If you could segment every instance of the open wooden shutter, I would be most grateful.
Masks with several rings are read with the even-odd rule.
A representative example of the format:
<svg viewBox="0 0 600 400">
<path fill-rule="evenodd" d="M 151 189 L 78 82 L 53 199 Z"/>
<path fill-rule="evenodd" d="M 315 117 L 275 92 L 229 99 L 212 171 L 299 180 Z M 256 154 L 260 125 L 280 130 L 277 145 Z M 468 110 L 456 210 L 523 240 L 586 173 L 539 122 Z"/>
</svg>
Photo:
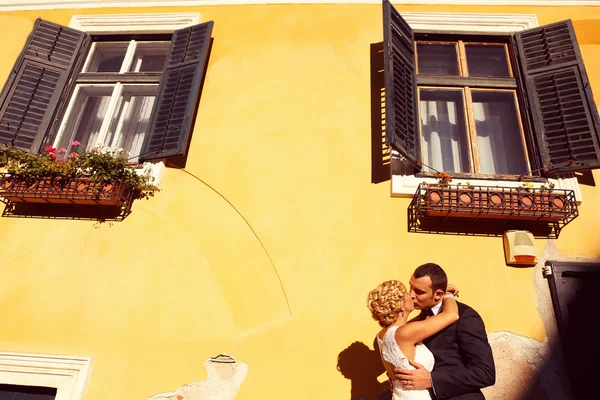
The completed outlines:
<svg viewBox="0 0 600 400">
<path fill-rule="evenodd" d="M 414 32 L 388 0 L 383 0 L 384 53 L 385 95 L 385 119 L 386 141 L 419 170 L 421 169 L 420 154 L 419 121 L 416 88 L 416 79 L 414 45 Z"/>
<path fill-rule="evenodd" d="M 0 95 L 0 142 L 16 148 L 37 152 L 54 118 L 63 93 L 72 76 L 77 72 L 74 67 L 80 55 L 87 50 L 89 36 L 85 33 L 47 21 L 38 18 L 22 52 L 14 66 Z"/>
<path fill-rule="evenodd" d="M 600 125 L 598 114 L 571 21 L 569 20 L 515 33 L 521 66 L 525 78 L 527 95 L 532 112 L 533 122 L 544 170 L 547 175 L 570 171 L 600 168 L 600 150 L 599 141 Z"/>
<path fill-rule="evenodd" d="M 213 22 L 204 23 L 175 31 L 172 39 L 166 64 L 162 74 L 157 96 L 150 120 L 150 129 L 145 141 L 140 158 L 143 161 L 168 157 L 183 156 L 186 151 L 193 127 L 194 116 L 200 96 L 200 88 L 207 62 Z"/>
</svg>

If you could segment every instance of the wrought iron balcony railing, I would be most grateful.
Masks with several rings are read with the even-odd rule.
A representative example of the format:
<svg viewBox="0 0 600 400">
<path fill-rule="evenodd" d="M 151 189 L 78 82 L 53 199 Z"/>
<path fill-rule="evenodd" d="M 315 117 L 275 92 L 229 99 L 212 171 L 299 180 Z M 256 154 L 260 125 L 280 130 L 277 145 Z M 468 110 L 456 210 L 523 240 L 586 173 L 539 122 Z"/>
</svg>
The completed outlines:
<svg viewBox="0 0 600 400">
<path fill-rule="evenodd" d="M 535 236 L 550 237 L 558 237 L 561 229 L 579 215 L 574 194 L 571 190 L 498 187 L 428 184 L 420 184 L 408 209 L 408 229 L 413 232 L 422 232 L 499 235 L 507 229 L 526 229 L 534 232 Z"/>
</svg>

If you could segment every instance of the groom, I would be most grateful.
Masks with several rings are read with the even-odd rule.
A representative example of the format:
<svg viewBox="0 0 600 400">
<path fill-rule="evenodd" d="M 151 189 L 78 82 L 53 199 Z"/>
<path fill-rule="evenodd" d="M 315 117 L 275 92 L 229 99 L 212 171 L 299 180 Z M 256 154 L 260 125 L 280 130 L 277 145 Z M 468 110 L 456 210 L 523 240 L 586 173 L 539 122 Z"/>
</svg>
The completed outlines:
<svg viewBox="0 0 600 400">
<path fill-rule="evenodd" d="M 395 368 L 395 377 L 401 381 L 405 388 L 417 390 L 429 389 L 434 399 L 445 399 L 466 400 L 485 399 L 480 389 L 495 384 L 495 368 L 491 348 L 488 342 L 483 321 L 477 312 L 465 304 L 458 303 L 460 320 L 423 341 L 435 357 L 435 364 L 431 374 L 419 363 L 409 361 L 416 370 Z M 438 264 L 428 263 L 418 267 L 410 279 L 410 295 L 417 309 L 422 309 L 421 314 L 416 318 L 422 318 L 439 313 L 447 286 L 447 277 L 445 272 Z"/>
</svg>

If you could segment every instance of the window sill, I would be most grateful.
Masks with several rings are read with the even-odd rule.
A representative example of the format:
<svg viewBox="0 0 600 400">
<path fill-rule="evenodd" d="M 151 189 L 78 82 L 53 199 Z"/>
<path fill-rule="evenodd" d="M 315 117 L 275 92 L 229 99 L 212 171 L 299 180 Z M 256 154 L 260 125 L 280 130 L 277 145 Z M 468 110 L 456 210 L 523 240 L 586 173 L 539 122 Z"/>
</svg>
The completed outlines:
<svg viewBox="0 0 600 400">
<path fill-rule="evenodd" d="M 454 173 L 447 173 L 453 182 L 462 180 L 469 181 L 477 180 L 478 181 L 501 182 L 508 181 L 512 181 L 521 183 L 526 182 L 546 184 L 548 183 L 548 179 L 544 177 L 533 175 L 512 175 L 508 174 L 504 175 L 482 174 Z M 435 178 L 435 172 L 421 172 L 414 175 L 418 178 Z"/>
<path fill-rule="evenodd" d="M 392 158 L 391 192 L 392 197 L 407 198 L 413 198 L 421 182 L 430 184 L 437 183 L 437 179 L 431 177 L 417 176 L 414 174 L 412 165 L 404 159 L 401 159 L 399 154 L 393 151 Z M 575 200 L 579 206 L 582 202 L 582 196 L 576 176 L 571 178 L 547 179 L 535 182 L 527 182 L 532 184 L 534 189 L 540 189 L 542 185 L 554 184 L 554 189 L 569 190 L 573 190 L 575 195 Z M 521 186 L 523 182 L 514 180 L 498 180 L 471 178 L 467 179 L 457 178 L 453 178 L 452 183 L 457 184 L 459 183 L 465 185 L 468 181 L 470 185 L 479 186 L 497 186 L 511 188 L 515 188 Z"/>
<path fill-rule="evenodd" d="M 135 171 L 139 175 L 143 175 L 147 174 L 150 175 L 153 186 L 158 189 L 162 181 L 162 177 L 165 169 L 165 165 L 163 161 L 158 161 L 150 162 L 151 161 L 140 164 L 136 164 Z"/>
</svg>

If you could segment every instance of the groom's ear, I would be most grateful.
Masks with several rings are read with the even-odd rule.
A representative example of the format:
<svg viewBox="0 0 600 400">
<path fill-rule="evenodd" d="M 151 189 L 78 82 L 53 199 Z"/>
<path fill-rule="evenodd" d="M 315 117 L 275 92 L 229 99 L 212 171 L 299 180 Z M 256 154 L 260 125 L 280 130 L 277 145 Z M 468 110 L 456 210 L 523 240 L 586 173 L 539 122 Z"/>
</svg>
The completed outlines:
<svg viewBox="0 0 600 400">
<path fill-rule="evenodd" d="M 439 289 L 437 289 L 434 294 L 434 299 L 436 302 L 443 298 L 444 294 L 445 294 L 443 290 Z"/>
</svg>

